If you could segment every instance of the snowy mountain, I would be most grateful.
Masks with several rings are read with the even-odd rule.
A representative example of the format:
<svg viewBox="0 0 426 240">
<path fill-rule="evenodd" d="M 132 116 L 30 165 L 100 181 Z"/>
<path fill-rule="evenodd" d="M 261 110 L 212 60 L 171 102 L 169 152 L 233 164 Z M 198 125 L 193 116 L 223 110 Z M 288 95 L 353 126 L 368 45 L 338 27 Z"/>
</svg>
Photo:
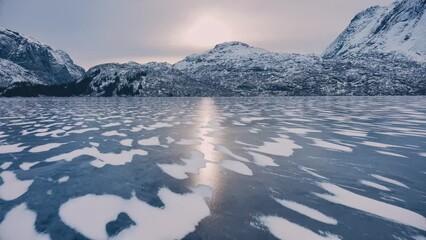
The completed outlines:
<svg viewBox="0 0 426 240">
<path fill-rule="evenodd" d="M 54 50 L 50 47 L 31 38 L 10 30 L 0 28 L 0 87 L 6 87 L 14 83 L 21 82 L 26 82 L 36 84 L 47 84 L 45 85 L 68 83 L 80 78 L 84 72 L 84 69 L 74 64 L 68 54 L 60 50 Z"/>
<path fill-rule="evenodd" d="M 356 55 L 347 59 L 326 59 L 316 56 L 308 56 L 293 54 L 284 54 L 274 53 L 238 42 L 231 42 L 218 45 L 213 49 L 197 55 L 192 55 L 177 63 L 174 66 L 192 78 L 208 83 L 215 83 L 232 92 L 234 96 L 287 95 L 391 95 L 424 94 L 426 83 L 426 64 L 414 61 L 392 54 L 368 54 Z"/>
<path fill-rule="evenodd" d="M 349 57 L 355 54 L 376 52 L 387 53 L 395 53 L 403 55 L 417 61 L 426 61 L 426 0 L 400 0 L 388 7 L 384 7 L 374 6 L 356 15 L 353 19 L 350 24 L 323 53 L 323 58 L 344 57 Z"/>
</svg>

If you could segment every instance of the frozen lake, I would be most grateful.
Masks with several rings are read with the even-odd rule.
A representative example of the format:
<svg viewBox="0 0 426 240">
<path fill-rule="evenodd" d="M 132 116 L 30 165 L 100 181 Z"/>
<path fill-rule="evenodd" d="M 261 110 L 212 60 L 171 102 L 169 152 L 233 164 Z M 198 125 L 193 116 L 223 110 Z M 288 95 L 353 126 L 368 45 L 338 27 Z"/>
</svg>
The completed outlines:
<svg viewBox="0 0 426 240">
<path fill-rule="evenodd" d="M 301 97 L 297 98 L 62 98 L 0 99 L 0 239 L 211 239 L 325 239 L 426 240 L 426 97 Z"/>
</svg>

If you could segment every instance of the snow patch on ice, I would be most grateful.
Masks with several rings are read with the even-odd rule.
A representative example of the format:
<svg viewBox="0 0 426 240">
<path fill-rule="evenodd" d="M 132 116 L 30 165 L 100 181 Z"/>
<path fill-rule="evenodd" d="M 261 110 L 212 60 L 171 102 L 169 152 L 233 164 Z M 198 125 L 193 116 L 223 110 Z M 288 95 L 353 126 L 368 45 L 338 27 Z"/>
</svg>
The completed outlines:
<svg viewBox="0 0 426 240">
<path fill-rule="evenodd" d="M 131 139 L 123 139 L 125 140 L 121 140 L 120 143 L 121 145 L 131 147 L 133 142 L 133 140 Z"/>
<path fill-rule="evenodd" d="M 108 137 L 115 136 L 126 137 L 127 135 L 123 133 L 119 133 L 118 131 L 114 130 L 113 131 L 109 131 L 102 133 L 102 135 Z"/>
<path fill-rule="evenodd" d="M 279 239 L 284 240 L 299 240 L 304 239 L 309 240 L 307 239 L 314 240 L 338 240 L 342 239 L 338 236 L 327 233 L 323 235 L 320 235 L 306 228 L 282 218 L 275 216 L 264 216 L 260 218 L 261 223 L 266 226 L 273 235 Z"/>
<path fill-rule="evenodd" d="M 340 135 L 342 135 L 354 137 L 367 137 L 367 133 L 362 131 L 352 130 L 342 130 L 338 131 L 333 132 Z"/>
<path fill-rule="evenodd" d="M 48 162 L 52 162 L 64 160 L 67 161 L 71 161 L 76 158 L 82 156 L 87 155 L 96 158 L 96 160 L 92 161 L 91 164 L 96 167 L 100 168 L 108 164 L 115 166 L 123 165 L 132 161 L 135 155 L 139 155 L 144 156 L 148 154 L 146 151 L 138 149 L 134 149 L 127 151 L 123 151 L 119 153 L 101 153 L 97 148 L 92 147 L 88 148 L 78 149 L 67 153 L 61 154 L 47 159 L 44 161 Z"/>
<path fill-rule="evenodd" d="M 197 145 L 201 144 L 201 141 L 198 139 L 181 139 L 181 140 L 176 142 L 176 144 L 183 145 Z"/>
<path fill-rule="evenodd" d="M 6 145 L 0 145 L 0 154 L 16 153 L 21 152 L 26 148 L 28 147 L 26 146 L 19 146 L 23 144 L 19 143 L 18 144 Z"/>
<path fill-rule="evenodd" d="M 29 151 L 29 152 L 34 153 L 44 152 L 49 151 L 53 149 L 57 148 L 65 144 L 66 143 L 50 143 L 46 144 L 31 148 Z"/>
<path fill-rule="evenodd" d="M 258 117 L 243 117 L 242 116 L 241 121 L 246 123 L 250 123 L 254 121 L 257 121 L 266 120 L 270 118 Z"/>
<path fill-rule="evenodd" d="M 134 196 L 129 200 L 113 195 L 93 195 L 91 194 L 69 200 L 62 205 L 59 210 L 59 215 L 64 223 L 77 231 L 89 239 L 181 239 L 194 230 L 200 221 L 209 215 L 210 211 L 202 196 L 191 193 L 181 195 L 173 192 L 165 188 L 159 190 L 158 196 L 165 205 L 161 208 L 156 208 L 138 199 Z M 106 225 L 117 218 L 118 214 L 123 212 L 126 213 L 136 224 L 121 231 L 118 235 L 109 238 L 106 229 Z"/>
<path fill-rule="evenodd" d="M 381 154 L 391 156 L 403 158 L 407 158 L 406 156 L 399 154 L 391 152 L 385 151 L 376 150 L 376 152 L 380 153 Z"/>
<path fill-rule="evenodd" d="M 310 168 L 301 166 L 299 166 L 300 169 L 305 172 L 313 176 L 323 179 L 327 180 L 328 178 L 321 175 L 315 172 L 315 169 Z"/>
<path fill-rule="evenodd" d="M 313 147 L 314 146 L 316 146 L 328 149 L 340 151 L 347 152 L 352 152 L 352 148 L 342 145 L 330 142 L 325 141 L 320 139 L 314 138 L 311 139 L 314 141 Z"/>
<path fill-rule="evenodd" d="M 317 133 L 322 131 L 312 129 L 298 128 L 293 128 L 281 127 L 280 129 L 287 132 L 301 135 L 305 135 L 311 133 Z"/>
<path fill-rule="evenodd" d="M 116 126 L 120 126 L 122 124 L 118 122 L 113 122 L 115 123 L 110 123 L 100 126 L 103 128 L 107 128 Z"/>
<path fill-rule="evenodd" d="M 26 204 L 24 203 L 15 207 L 6 214 L 3 221 L 0 225 L 0 239 L 5 240 L 49 240 L 50 238 L 48 234 L 38 233 L 35 227 L 36 217 L 37 217 L 36 213 L 28 209 Z"/>
<path fill-rule="evenodd" d="M 199 172 L 201 168 L 205 168 L 207 162 L 204 157 L 204 154 L 198 151 L 191 151 L 190 158 L 186 159 L 180 159 L 185 163 L 184 165 L 176 164 L 157 164 L 160 168 L 163 171 L 170 176 L 177 179 L 184 179 L 188 178 L 188 174 L 186 173 L 193 173 L 195 174 Z"/>
<path fill-rule="evenodd" d="M 1 166 L 0 164 L 0 168 L 3 170 L 7 170 L 13 163 L 14 162 L 4 162 Z"/>
<path fill-rule="evenodd" d="M 139 145 L 148 146 L 159 146 L 161 145 L 158 137 L 151 137 L 151 138 L 139 140 L 138 143 Z"/>
<path fill-rule="evenodd" d="M 35 162 L 24 162 L 19 165 L 20 168 L 25 171 L 29 170 L 31 167 L 41 162 L 37 161 Z"/>
<path fill-rule="evenodd" d="M 63 183 L 68 181 L 69 180 L 69 176 L 65 176 L 63 177 L 62 177 L 57 180 L 59 184 L 60 183 Z"/>
<path fill-rule="evenodd" d="M 402 187 L 409 189 L 410 188 L 406 185 L 396 180 L 385 177 L 375 174 L 371 174 L 371 176 L 381 181 L 396 185 Z"/>
<path fill-rule="evenodd" d="M 377 183 L 365 180 L 361 180 L 360 183 L 366 186 L 367 186 L 378 189 L 384 191 L 390 191 L 390 189 L 384 186 Z"/>
<path fill-rule="evenodd" d="M 243 163 L 238 161 L 228 160 L 222 160 L 220 163 L 221 166 L 229 170 L 243 175 L 252 176 L 253 174 L 252 170 Z"/>
<path fill-rule="evenodd" d="M 295 202 L 282 199 L 274 199 L 283 206 L 287 208 L 291 209 L 297 212 L 310 218 L 324 223 L 333 225 L 337 225 L 337 220 L 322 213 L 316 210 L 301 204 Z"/>
<path fill-rule="evenodd" d="M 288 157 L 292 155 L 293 154 L 295 149 L 302 149 L 302 147 L 298 145 L 293 141 L 289 139 L 282 135 L 279 136 L 282 138 L 273 138 L 271 139 L 275 142 L 264 142 L 263 145 L 256 148 L 247 148 L 249 149 L 258 152 L 266 153 L 268 154 L 282 156 Z"/>
<path fill-rule="evenodd" d="M 347 190 L 338 186 L 328 183 L 321 183 L 318 185 L 328 192 L 333 195 L 314 193 L 319 197 L 331 202 L 349 207 L 355 209 L 369 213 L 391 221 L 413 227 L 421 230 L 426 231 L 426 218 L 419 214 L 409 210 L 396 206 L 376 200 L 354 193 Z"/>
<path fill-rule="evenodd" d="M 273 160 L 271 157 L 261 154 L 249 151 L 248 154 L 252 156 L 254 160 L 254 163 L 259 166 L 265 167 L 266 166 L 280 166 L 274 162 L 274 158 Z"/>
<path fill-rule="evenodd" d="M 387 144 L 375 142 L 367 141 L 363 141 L 362 144 L 365 145 L 373 147 L 384 148 L 395 147 L 399 147 L 399 146 Z"/>
<path fill-rule="evenodd" d="M 0 187 L 0 199 L 2 199 L 6 201 L 10 201 L 16 199 L 26 193 L 33 182 L 33 180 L 19 180 L 13 172 L 9 171 L 5 171 L 0 174 L 0 176 L 3 181 L 3 183 Z"/>
</svg>

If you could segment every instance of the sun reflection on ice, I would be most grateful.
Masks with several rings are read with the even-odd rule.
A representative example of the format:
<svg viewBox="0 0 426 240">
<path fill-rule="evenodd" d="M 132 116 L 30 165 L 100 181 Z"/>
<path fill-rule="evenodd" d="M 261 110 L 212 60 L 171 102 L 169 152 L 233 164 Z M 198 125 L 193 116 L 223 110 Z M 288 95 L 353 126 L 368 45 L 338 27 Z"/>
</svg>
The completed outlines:
<svg viewBox="0 0 426 240">
<path fill-rule="evenodd" d="M 195 127 L 196 132 L 195 137 L 200 139 L 200 144 L 194 147 L 195 149 L 203 153 L 206 160 L 208 161 L 205 168 L 200 169 L 199 175 L 192 177 L 192 184 L 196 186 L 199 185 L 206 185 L 210 187 L 215 191 L 220 187 L 220 178 L 221 167 L 214 163 L 219 161 L 221 154 L 215 150 L 215 145 L 222 143 L 222 134 L 223 127 L 219 124 L 222 120 L 215 104 L 214 99 L 210 98 L 202 98 L 196 112 L 197 123 Z"/>
</svg>

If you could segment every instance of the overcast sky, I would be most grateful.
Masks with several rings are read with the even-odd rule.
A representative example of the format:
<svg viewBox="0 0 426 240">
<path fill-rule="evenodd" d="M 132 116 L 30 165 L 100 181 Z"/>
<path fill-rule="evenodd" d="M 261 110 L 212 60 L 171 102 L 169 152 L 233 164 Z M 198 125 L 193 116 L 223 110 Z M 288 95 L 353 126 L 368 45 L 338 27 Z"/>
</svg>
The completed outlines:
<svg viewBox="0 0 426 240">
<path fill-rule="evenodd" d="M 255 46 L 278 52 L 313 53 L 320 54 L 349 23 L 355 14 L 373 5 L 390 5 L 392 0 L 216 0 L 0 0 L 0 26 L 11 29 L 32 37 L 57 49 L 62 49 L 69 53 L 76 63 L 86 68 L 105 62 L 126 62 L 130 60 L 139 62 L 158 61 L 166 61 L 173 63 L 190 54 L 205 51 L 220 42 L 235 40 L 242 41 Z"/>
</svg>

